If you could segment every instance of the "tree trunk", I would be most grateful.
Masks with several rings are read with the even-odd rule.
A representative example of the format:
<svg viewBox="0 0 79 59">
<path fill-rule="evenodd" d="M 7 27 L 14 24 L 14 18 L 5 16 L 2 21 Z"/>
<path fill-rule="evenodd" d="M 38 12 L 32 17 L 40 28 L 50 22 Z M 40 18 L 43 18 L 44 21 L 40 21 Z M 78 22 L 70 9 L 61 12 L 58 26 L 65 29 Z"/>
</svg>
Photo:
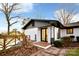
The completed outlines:
<svg viewBox="0 0 79 59">
<path fill-rule="evenodd" d="M 8 24 L 8 36 L 10 32 L 10 26 Z"/>
</svg>

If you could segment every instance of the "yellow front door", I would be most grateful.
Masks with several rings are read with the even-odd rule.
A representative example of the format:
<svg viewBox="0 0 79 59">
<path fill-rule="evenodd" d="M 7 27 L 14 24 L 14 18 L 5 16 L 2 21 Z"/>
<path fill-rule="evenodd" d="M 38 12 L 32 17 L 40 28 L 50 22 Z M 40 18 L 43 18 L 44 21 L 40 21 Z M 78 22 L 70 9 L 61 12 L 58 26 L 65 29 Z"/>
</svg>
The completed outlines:
<svg viewBox="0 0 79 59">
<path fill-rule="evenodd" d="M 42 28 L 41 31 L 41 41 L 46 42 L 47 42 L 47 28 Z"/>
</svg>

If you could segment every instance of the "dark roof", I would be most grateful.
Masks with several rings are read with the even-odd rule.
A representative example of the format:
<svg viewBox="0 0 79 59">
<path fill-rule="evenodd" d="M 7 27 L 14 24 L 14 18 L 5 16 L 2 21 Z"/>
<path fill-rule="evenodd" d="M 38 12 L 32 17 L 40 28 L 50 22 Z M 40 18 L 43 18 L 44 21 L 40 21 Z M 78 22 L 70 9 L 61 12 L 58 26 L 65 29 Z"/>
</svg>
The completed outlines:
<svg viewBox="0 0 79 59">
<path fill-rule="evenodd" d="M 29 24 L 35 21 L 46 22 L 56 27 L 63 28 L 64 27 L 59 21 L 55 20 L 43 19 L 31 19 L 27 24 L 26 23 L 22 29 L 26 29 L 27 27 L 28 25 L 29 27 Z"/>
<path fill-rule="evenodd" d="M 75 23 L 71 23 L 64 25 L 64 28 L 78 28 L 79 26 L 79 22 L 73 22 Z"/>
<path fill-rule="evenodd" d="M 26 23 L 22 29 L 26 29 L 29 25 L 30 24 L 33 22 L 38 21 L 42 22 L 46 22 L 53 26 L 63 29 L 70 28 L 78 28 L 79 26 L 79 22 L 70 23 L 65 25 L 62 25 L 59 21 L 55 20 L 43 19 L 31 19 L 28 23 L 27 21 L 27 25 Z"/>
</svg>

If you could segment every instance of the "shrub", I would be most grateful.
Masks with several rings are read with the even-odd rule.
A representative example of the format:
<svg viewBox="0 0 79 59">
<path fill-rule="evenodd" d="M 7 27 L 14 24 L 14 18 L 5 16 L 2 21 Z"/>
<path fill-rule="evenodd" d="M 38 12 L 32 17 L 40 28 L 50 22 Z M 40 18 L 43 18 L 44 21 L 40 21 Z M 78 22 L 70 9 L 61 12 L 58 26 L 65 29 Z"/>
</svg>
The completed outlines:
<svg viewBox="0 0 79 59">
<path fill-rule="evenodd" d="M 54 41 L 54 46 L 57 47 L 62 47 L 62 42 L 60 41 Z"/>
<path fill-rule="evenodd" d="M 66 47 L 70 47 L 72 42 L 72 39 L 69 35 L 68 37 L 64 37 L 62 38 L 63 46 Z"/>
</svg>

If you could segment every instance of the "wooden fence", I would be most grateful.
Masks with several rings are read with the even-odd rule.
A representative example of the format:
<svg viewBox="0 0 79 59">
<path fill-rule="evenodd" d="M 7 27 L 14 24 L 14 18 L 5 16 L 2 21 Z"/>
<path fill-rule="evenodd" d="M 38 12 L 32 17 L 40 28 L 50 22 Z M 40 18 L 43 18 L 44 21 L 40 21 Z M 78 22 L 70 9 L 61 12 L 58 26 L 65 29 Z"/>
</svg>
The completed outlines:
<svg viewBox="0 0 79 59">
<path fill-rule="evenodd" d="M 26 35 L 0 35 L 0 50 L 4 50 L 9 48 L 10 47 L 14 46 L 14 45 L 18 44 L 17 41 L 19 41 L 20 42 L 24 40 L 25 36 Z"/>
</svg>

